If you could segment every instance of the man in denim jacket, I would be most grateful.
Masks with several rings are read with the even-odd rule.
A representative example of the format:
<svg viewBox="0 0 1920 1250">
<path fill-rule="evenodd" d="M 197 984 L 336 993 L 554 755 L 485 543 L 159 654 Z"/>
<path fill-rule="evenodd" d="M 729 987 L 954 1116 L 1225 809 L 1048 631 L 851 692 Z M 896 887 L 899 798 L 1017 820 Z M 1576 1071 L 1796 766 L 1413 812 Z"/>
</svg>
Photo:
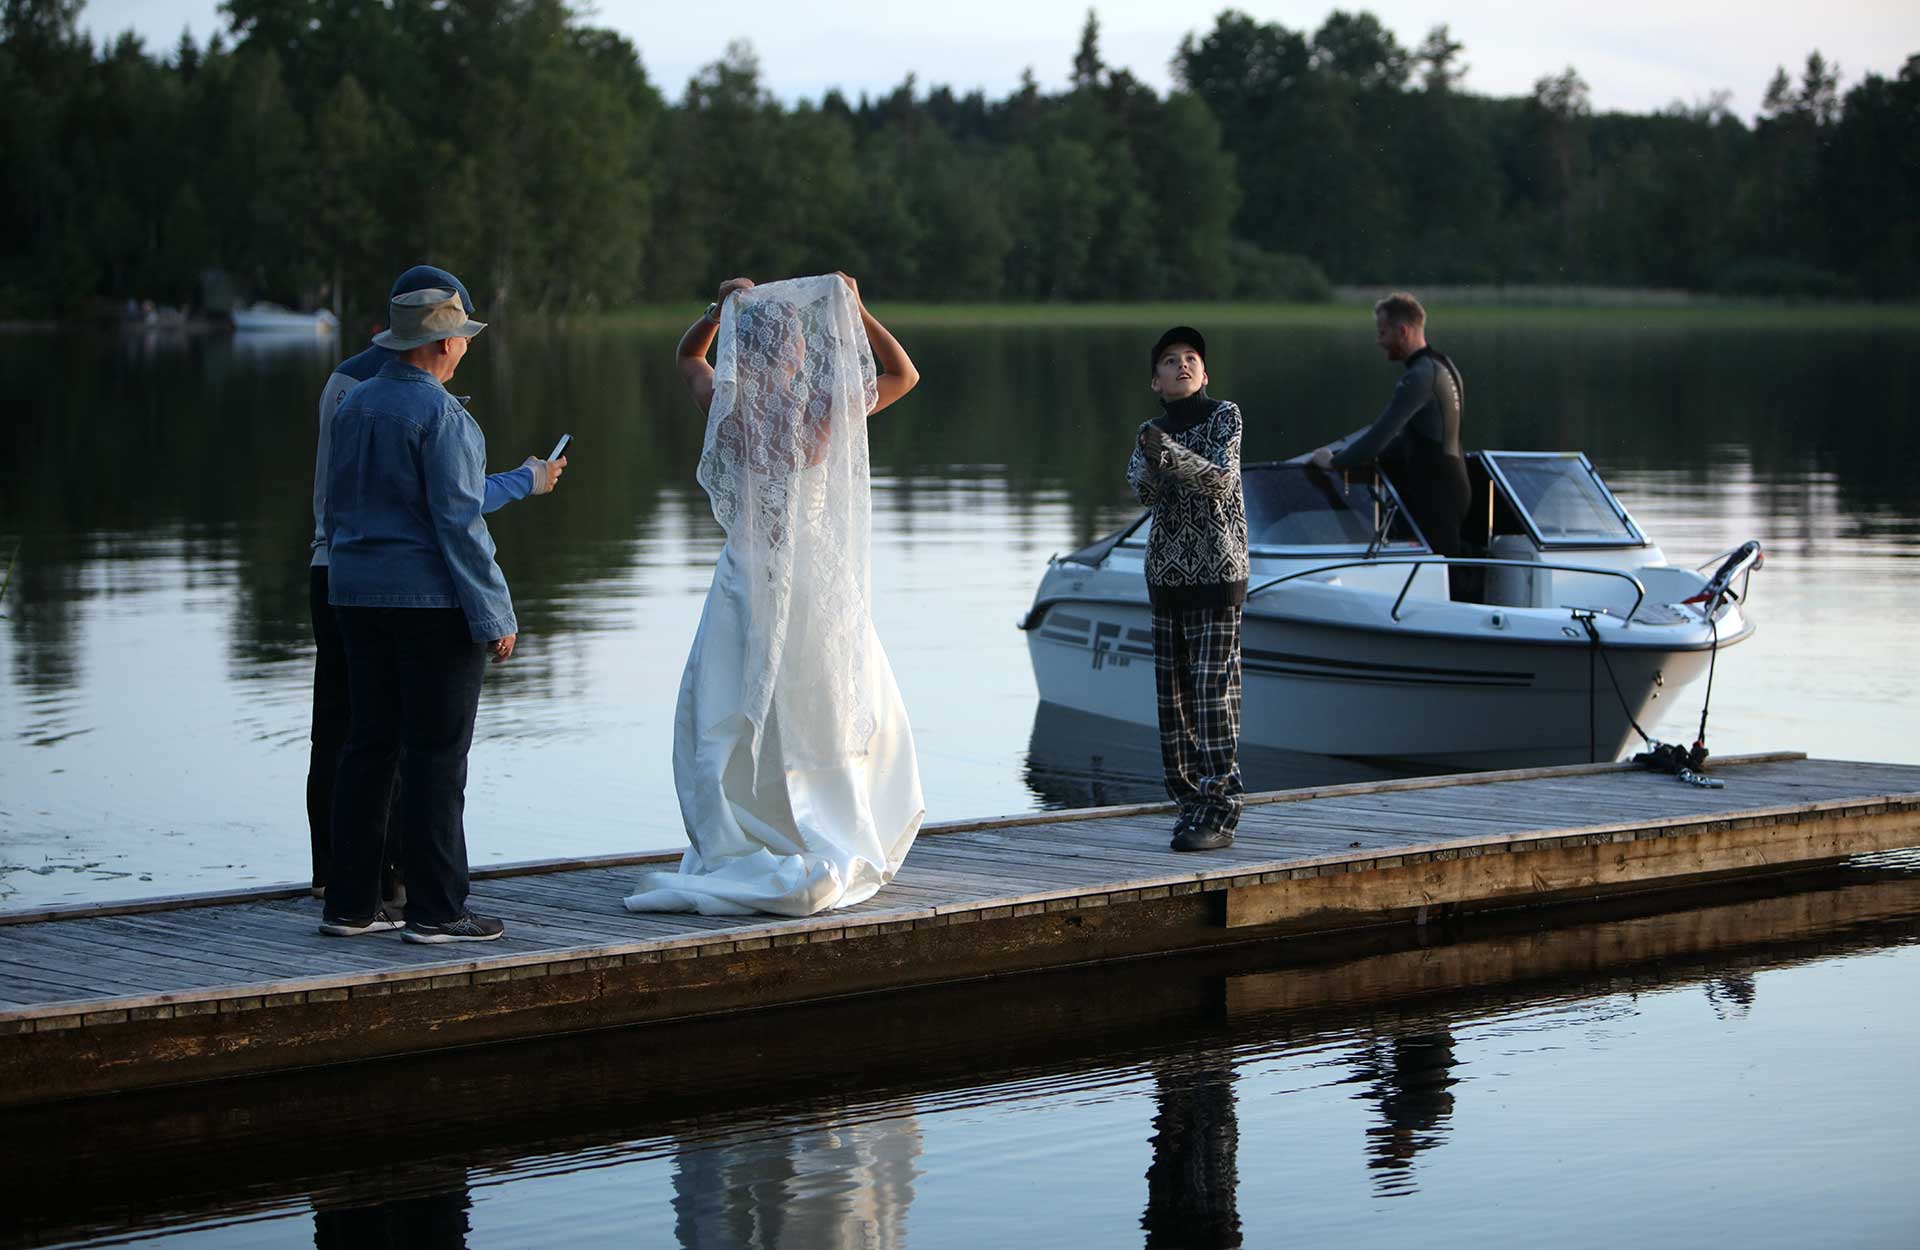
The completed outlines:
<svg viewBox="0 0 1920 1250">
<path fill-rule="evenodd" d="M 467 762 L 486 657 L 502 662 L 512 654 L 517 632 L 511 597 L 482 514 L 486 497 L 485 440 L 476 422 L 445 387 L 483 323 L 471 319 L 453 288 L 431 288 L 394 297 L 387 328 L 374 341 L 398 354 L 349 394 L 334 417 L 324 522 L 330 558 L 329 591 L 347 660 L 352 719 L 335 786 L 331 867 L 321 933 L 349 936 L 403 927 L 380 906 L 380 875 L 388 799 L 396 766 L 400 770 L 407 916 L 404 938 L 420 942 L 485 941 L 502 936 L 502 922 L 470 913 L 463 815 Z"/>
</svg>

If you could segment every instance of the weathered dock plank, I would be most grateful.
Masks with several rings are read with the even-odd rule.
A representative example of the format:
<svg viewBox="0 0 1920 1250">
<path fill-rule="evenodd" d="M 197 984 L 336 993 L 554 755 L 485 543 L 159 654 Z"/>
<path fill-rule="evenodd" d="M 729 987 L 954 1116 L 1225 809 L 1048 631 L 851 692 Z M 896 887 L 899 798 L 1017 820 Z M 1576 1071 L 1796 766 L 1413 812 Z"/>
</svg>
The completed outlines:
<svg viewBox="0 0 1920 1250">
<path fill-rule="evenodd" d="M 319 905 L 294 887 L 0 917 L 0 1105 L 616 1025 L 733 1011 L 1044 967 L 1096 962 L 1350 927 L 1423 920 L 1438 909 L 1494 908 L 1572 900 L 1825 863 L 1864 851 L 1920 844 L 1920 768 L 1773 756 L 1714 761 L 1728 787 L 1707 791 L 1613 765 L 1375 783 L 1251 796 L 1233 849 L 1199 856 L 1170 851 L 1171 808 L 1139 805 L 929 827 L 894 884 L 860 906 L 808 918 L 627 913 L 621 903 L 645 868 L 671 868 L 672 854 L 569 861 L 475 873 L 474 906 L 508 920 L 508 938 L 486 946 L 418 947 L 384 934 L 343 941 L 316 934 Z"/>
</svg>

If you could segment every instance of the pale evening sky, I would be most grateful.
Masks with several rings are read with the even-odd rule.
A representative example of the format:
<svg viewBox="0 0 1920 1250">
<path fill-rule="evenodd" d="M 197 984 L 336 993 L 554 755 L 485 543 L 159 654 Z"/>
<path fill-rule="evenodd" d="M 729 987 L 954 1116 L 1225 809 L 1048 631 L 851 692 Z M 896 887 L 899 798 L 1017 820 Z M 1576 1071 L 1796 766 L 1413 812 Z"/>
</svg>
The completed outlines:
<svg viewBox="0 0 1920 1250">
<path fill-rule="evenodd" d="M 1920 5 L 1910 0 L 1848 0 L 1828 5 L 1796 0 L 1542 0 L 1526 5 L 1507 0 L 1278 0 L 1175 5 L 1159 0 L 1107 0 L 1098 4 L 1103 58 L 1163 91 L 1170 85 L 1168 62 L 1185 33 L 1211 29 L 1214 15 L 1227 6 L 1310 34 L 1334 8 L 1374 12 L 1404 45 L 1417 46 L 1431 26 L 1442 21 L 1465 47 L 1466 89 L 1499 96 L 1527 94 L 1537 78 L 1572 64 L 1591 87 L 1594 108 L 1646 112 L 1678 100 L 1692 104 L 1727 88 L 1735 112 L 1750 119 L 1776 65 L 1795 73 L 1816 47 L 1843 70 L 1843 90 L 1871 71 L 1891 77 L 1920 46 Z M 1088 7 L 1082 0 L 984 0 L 937 7 L 903 0 L 842 0 L 800 5 L 790 0 L 737 0 L 709 7 L 649 0 L 602 0 L 588 7 L 593 24 L 618 29 L 636 44 L 650 78 L 670 100 L 679 98 L 689 77 L 719 56 L 729 40 L 743 37 L 755 45 L 766 85 L 784 100 L 814 99 L 836 85 L 849 97 L 886 92 L 912 72 L 923 89 L 938 83 L 999 98 L 1013 90 L 1026 66 L 1048 90 L 1063 86 Z M 216 0 L 89 0 L 81 24 L 100 39 L 131 27 L 153 48 L 170 48 L 186 27 L 201 41 L 221 27 Z"/>
</svg>

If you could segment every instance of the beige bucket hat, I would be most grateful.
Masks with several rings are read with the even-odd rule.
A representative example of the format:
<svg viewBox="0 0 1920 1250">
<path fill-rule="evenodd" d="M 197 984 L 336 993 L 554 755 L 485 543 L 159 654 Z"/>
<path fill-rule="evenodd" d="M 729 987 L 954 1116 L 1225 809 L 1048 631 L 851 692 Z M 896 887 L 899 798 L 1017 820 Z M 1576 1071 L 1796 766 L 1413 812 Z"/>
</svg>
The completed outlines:
<svg viewBox="0 0 1920 1250">
<path fill-rule="evenodd" d="M 388 328 L 372 338 L 376 345 L 398 351 L 408 350 L 452 337 L 473 337 L 485 328 L 486 324 L 469 318 L 457 291 L 445 288 L 429 288 L 396 296 L 390 299 Z"/>
</svg>

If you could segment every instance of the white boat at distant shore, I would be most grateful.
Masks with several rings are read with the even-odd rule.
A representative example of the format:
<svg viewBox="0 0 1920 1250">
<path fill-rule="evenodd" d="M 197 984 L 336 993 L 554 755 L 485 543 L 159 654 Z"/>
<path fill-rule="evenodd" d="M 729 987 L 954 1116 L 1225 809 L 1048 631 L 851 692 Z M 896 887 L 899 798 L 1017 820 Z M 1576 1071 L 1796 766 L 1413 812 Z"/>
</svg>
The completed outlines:
<svg viewBox="0 0 1920 1250">
<path fill-rule="evenodd" d="M 334 314 L 326 309 L 302 312 L 265 302 L 256 302 L 250 305 L 233 307 L 230 314 L 234 328 L 237 332 L 256 333 L 299 334 L 326 336 L 337 334 L 339 323 Z"/>
<path fill-rule="evenodd" d="M 1342 480 L 1297 462 L 1246 465 L 1243 471 L 1253 573 L 1243 620 L 1243 745 L 1324 755 L 1408 761 L 1427 767 L 1491 768 L 1615 759 L 1633 744 L 1636 722 L 1643 723 L 1709 669 L 1716 650 L 1743 642 L 1755 629 L 1745 612 L 1748 577 L 1762 559 L 1757 541 L 1715 558 L 1713 573 L 1671 566 L 1580 453 L 1488 451 L 1469 454 L 1482 558 L 1437 556 L 1385 480 Z M 1156 723 L 1151 618 L 1143 572 L 1150 516 L 1144 515 L 1107 538 L 1050 562 L 1024 622 L 1041 700 L 1079 712 L 1150 726 Z M 1451 593 L 1449 569 L 1483 570 L 1484 588 L 1466 597 Z"/>
</svg>

